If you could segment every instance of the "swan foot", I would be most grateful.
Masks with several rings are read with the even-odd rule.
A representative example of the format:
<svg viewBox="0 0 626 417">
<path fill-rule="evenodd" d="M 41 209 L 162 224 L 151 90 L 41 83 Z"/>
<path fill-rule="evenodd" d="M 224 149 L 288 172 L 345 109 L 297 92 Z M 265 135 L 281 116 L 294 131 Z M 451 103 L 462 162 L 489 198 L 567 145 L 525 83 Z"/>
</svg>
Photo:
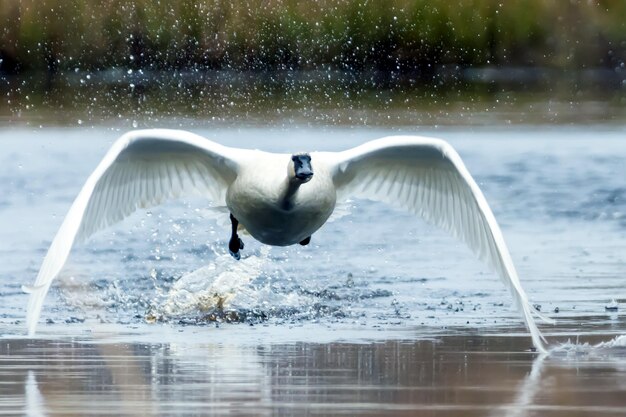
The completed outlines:
<svg viewBox="0 0 626 417">
<path fill-rule="evenodd" d="M 239 222 L 237 220 L 231 213 L 230 215 L 232 229 L 231 232 L 231 236 L 228 247 L 229 248 L 229 252 L 234 259 L 239 260 L 241 259 L 240 250 L 244 248 L 244 244 L 237 234 L 237 230 Z"/>
<path fill-rule="evenodd" d="M 229 243 L 229 252 L 234 259 L 239 260 L 240 260 L 241 256 L 240 253 L 240 249 L 244 249 L 244 244 L 242 240 L 237 236 L 235 236 L 236 240 L 231 239 Z"/>
<path fill-rule="evenodd" d="M 240 249 L 244 249 L 244 244 L 242 240 L 236 234 L 229 242 L 229 252 L 236 260 L 240 260 L 241 256 L 240 253 Z"/>
<path fill-rule="evenodd" d="M 230 255 L 236 260 L 240 260 L 241 258 L 240 251 L 234 252 L 230 250 L 229 251 Z"/>
<path fill-rule="evenodd" d="M 300 245 L 305 246 L 309 244 L 311 240 L 311 236 L 310 236 L 306 238 L 300 242 L 299 243 Z"/>
</svg>

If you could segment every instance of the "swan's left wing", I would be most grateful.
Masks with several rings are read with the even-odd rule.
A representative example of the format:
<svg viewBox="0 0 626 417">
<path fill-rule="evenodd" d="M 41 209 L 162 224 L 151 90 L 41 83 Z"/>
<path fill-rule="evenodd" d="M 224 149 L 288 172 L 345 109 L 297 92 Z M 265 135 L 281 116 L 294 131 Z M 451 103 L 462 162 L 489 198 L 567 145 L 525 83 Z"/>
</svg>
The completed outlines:
<svg viewBox="0 0 626 417">
<path fill-rule="evenodd" d="M 543 350 L 542 336 L 535 323 L 532 314 L 536 312 L 529 302 L 521 285 L 500 229 L 484 196 L 457 153 L 448 143 L 438 139 L 409 136 L 398 136 L 379 139 L 336 154 L 328 153 L 323 156 L 331 161 L 331 170 L 339 199 L 350 196 L 367 198 L 384 202 L 407 209 L 449 232 L 464 242 L 483 260 L 493 267 L 510 290 L 531 334 L 534 344 L 538 349 Z"/>
</svg>

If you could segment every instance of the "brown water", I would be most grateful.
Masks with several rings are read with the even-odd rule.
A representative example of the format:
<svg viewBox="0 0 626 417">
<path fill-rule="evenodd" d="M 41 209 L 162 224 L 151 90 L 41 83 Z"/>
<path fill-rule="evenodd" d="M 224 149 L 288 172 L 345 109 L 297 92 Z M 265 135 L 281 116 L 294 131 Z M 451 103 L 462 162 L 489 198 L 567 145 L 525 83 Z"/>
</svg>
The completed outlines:
<svg viewBox="0 0 626 417">
<path fill-rule="evenodd" d="M 582 347 L 564 349 L 547 358 L 528 352 L 526 338 L 501 336 L 445 336 L 430 340 L 388 340 L 357 343 L 273 343 L 269 341 L 254 345 L 224 342 L 121 343 L 95 337 L 69 340 L 4 339 L 0 344 L 0 416 L 96 416 L 299 415 L 442 416 L 622 416 L 626 414 L 625 350 L 621 348 L 590 349 Z"/>
</svg>

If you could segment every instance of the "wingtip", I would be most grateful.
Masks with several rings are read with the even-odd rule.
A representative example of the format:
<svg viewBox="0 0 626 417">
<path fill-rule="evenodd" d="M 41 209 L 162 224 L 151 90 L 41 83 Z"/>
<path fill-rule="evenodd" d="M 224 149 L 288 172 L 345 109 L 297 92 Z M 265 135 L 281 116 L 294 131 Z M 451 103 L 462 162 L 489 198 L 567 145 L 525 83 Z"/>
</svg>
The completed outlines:
<svg viewBox="0 0 626 417">
<path fill-rule="evenodd" d="M 546 348 L 544 344 L 542 344 L 536 345 L 536 343 L 534 347 L 535 351 L 541 355 L 547 355 L 549 352 Z"/>
<path fill-rule="evenodd" d="M 539 318 L 540 319 L 545 323 L 553 325 L 556 325 L 557 321 L 557 320 L 548 317 L 539 311 L 531 305 L 530 307 L 531 309 L 532 314 Z"/>
<path fill-rule="evenodd" d="M 22 284 L 21 289 L 24 293 L 31 294 L 43 289 L 46 285 L 44 284 L 40 285 L 35 285 L 31 286 L 23 285 Z"/>
<path fill-rule="evenodd" d="M 523 313 L 528 330 L 529 330 L 532 341 L 535 348 L 539 353 L 546 354 L 548 353 L 546 346 L 548 342 L 542 333 L 539 329 L 533 317 L 533 312 L 536 312 L 536 309 L 528 302 L 524 303 Z"/>
<path fill-rule="evenodd" d="M 536 326 L 534 328 L 529 325 L 529 330 L 531 334 L 531 338 L 533 342 L 535 348 L 539 353 L 546 354 L 548 353 L 546 346 L 548 342 L 547 341 L 544 336 L 539 330 Z"/>
<path fill-rule="evenodd" d="M 27 335 L 32 338 L 35 334 L 44 300 L 49 288 L 49 284 L 43 284 L 30 286 L 23 285 L 22 290 L 26 293 L 30 294 L 28 303 L 26 321 Z"/>
<path fill-rule="evenodd" d="M 27 314 L 26 321 L 26 326 L 27 336 L 30 337 L 34 337 L 35 333 L 36 333 L 36 329 L 38 322 L 38 316 L 36 319 L 32 313 L 33 313 L 30 309 Z"/>
<path fill-rule="evenodd" d="M 32 314 L 29 310 L 26 320 L 26 328 L 27 336 L 30 337 L 34 337 L 38 323 L 38 316 L 36 320 L 35 318 L 30 315 Z"/>
</svg>

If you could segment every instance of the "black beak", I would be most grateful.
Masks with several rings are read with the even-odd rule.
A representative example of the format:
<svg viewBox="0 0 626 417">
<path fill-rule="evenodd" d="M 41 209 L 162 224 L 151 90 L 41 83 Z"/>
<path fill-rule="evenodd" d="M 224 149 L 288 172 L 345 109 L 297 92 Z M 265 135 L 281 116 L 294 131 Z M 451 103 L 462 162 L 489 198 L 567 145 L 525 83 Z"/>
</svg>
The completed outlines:
<svg viewBox="0 0 626 417">
<path fill-rule="evenodd" d="M 295 177 L 299 180 L 303 182 L 308 182 L 312 178 L 313 174 L 313 170 L 311 164 L 311 157 L 307 154 L 300 155 L 294 155 L 292 158 L 294 162 Z"/>
<path fill-rule="evenodd" d="M 310 180 L 312 178 L 313 174 L 314 173 L 310 170 L 306 170 L 302 169 L 304 170 L 297 170 L 295 176 L 300 180 L 305 181 L 305 182 Z"/>
</svg>

